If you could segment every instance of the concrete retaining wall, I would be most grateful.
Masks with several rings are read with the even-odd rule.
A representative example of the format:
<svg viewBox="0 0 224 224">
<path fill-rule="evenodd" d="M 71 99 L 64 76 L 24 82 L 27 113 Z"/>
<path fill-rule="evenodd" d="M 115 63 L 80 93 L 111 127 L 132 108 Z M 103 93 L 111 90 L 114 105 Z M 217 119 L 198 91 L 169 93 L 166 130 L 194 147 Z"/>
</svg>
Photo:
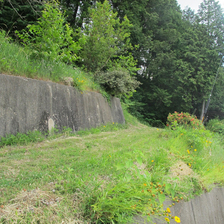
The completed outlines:
<svg viewBox="0 0 224 224">
<path fill-rule="evenodd" d="M 103 124 L 115 122 L 120 123 L 125 123 L 125 122 L 119 98 L 111 98 L 111 104 L 110 106 L 101 94 L 94 92 L 89 92 L 81 93 L 72 87 L 50 82 L 42 81 L 20 77 L 4 75 L 0 73 L 0 136 L 4 136 L 7 134 L 25 133 L 36 129 L 44 132 L 49 130 L 52 127 L 56 127 L 61 130 L 64 126 L 72 128 L 73 131 L 98 126 Z"/>
<path fill-rule="evenodd" d="M 176 203 L 176 205 L 170 208 L 172 216 L 177 216 L 181 219 L 181 224 L 224 224 L 224 188 L 216 188 L 211 191 L 212 192 L 205 193 L 200 196 L 198 196 L 188 202 L 185 202 L 181 201 L 180 203 Z M 139 216 L 134 218 L 135 219 L 134 223 L 139 224 L 148 223 L 145 219 Z M 163 220 L 155 220 L 155 224 L 163 224 L 168 223 Z M 172 205 L 172 201 L 166 201 L 164 204 L 164 209 L 166 209 L 171 203 Z M 170 224 L 176 224 L 175 220 L 169 219 L 171 220 Z"/>
</svg>

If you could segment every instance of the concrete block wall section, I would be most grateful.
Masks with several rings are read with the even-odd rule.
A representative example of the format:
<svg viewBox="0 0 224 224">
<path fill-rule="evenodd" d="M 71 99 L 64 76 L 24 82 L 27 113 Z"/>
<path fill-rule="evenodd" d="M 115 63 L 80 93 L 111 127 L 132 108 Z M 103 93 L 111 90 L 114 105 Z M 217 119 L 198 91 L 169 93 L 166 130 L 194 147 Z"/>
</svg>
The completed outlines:
<svg viewBox="0 0 224 224">
<path fill-rule="evenodd" d="M 170 208 L 172 216 L 177 216 L 181 219 L 181 224 L 224 224 L 224 188 L 215 188 L 210 192 L 208 192 L 196 197 L 193 199 L 187 202 L 182 201 L 176 204 Z M 138 224 L 148 224 L 145 218 L 140 216 L 136 216 L 133 223 Z M 167 223 L 164 218 L 159 220 L 155 219 L 153 223 L 160 224 L 165 224 Z M 169 205 L 173 203 L 172 201 L 165 201 L 164 206 L 165 210 Z M 170 224 L 177 224 L 173 219 L 169 219 L 171 220 Z"/>
<path fill-rule="evenodd" d="M 96 127 L 103 124 L 115 122 L 116 123 L 126 123 L 123 114 L 119 98 L 111 98 L 111 106 L 100 93 L 92 92 L 84 92 L 83 94 L 76 90 L 72 87 L 50 82 L 43 81 L 8 75 L 0 74 L 0 136 L 4 136 L 7 134 L 26 133 L 27 131 L 38 130 L 44 132 L 49 130 L 49 128 L 56 127 L 61 130 L 64 126 L 69 127 L 74 131 L 87 128 Z"/>
</svg>

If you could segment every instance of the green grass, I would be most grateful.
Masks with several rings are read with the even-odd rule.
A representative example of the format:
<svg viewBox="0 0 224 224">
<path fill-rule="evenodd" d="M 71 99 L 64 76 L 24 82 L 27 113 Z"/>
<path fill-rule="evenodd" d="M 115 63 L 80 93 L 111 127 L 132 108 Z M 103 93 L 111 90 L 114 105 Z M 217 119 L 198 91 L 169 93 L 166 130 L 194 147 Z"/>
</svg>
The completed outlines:
<svg viewBox="0 0 224 224">
<path fill-rule="evenodd" d="M 65 63 L 45 60 L 36 60 L 31 58 L 31 52 L 26 48 L 20 46 L 14 43 L 10 42 L 10 39 L 7 39 L 3 31 L 0 31 L 0 73 L 2 74 L 4 73 L 9 75 L 22 76 L 30 78 L 38 79 L 43 80 L 50 80 L 55 82 L 62 83 L 63 82 L 63 78 L 68 77 L 72 77 L 74 81 L 74 85 L 77 89 L 82 90 L 87 90 L 102 91 L 99 86 L 99 85 L 95 83 L 90 75 L 84 72 L 78 68 L 74 68 L 70 65 L 66 65 Z"/>
<path fill-rule="evenodd" d="M 32 143 L 25 146 L 8 146 L 0 149 L 0 222 L 5 223 L 60 223 L 64 222 L 89 223 L 130 223 L 132 216 L 141 213 L 149 217 L 153 215 L 163 218 L 167 215 L 161 205 L 165 199 L 165 195 L 176 201 L 189 199 L 200 193 L 205 189 L 209 190 L 217 184 L 223 185 L 224 181 L 223 144 L 218 135 L 214 136 L 211 132 L 203 130 L 186 130 L 180 128 L 174 131 L 167 129 L 155 129 L 132 121 L 129 114 L 129 126 L 120 126 L 116 124 L 105 125 L 95 129 L 81 131 L 72 136 L 50 140 L 39 143 Z"/>
</svg>

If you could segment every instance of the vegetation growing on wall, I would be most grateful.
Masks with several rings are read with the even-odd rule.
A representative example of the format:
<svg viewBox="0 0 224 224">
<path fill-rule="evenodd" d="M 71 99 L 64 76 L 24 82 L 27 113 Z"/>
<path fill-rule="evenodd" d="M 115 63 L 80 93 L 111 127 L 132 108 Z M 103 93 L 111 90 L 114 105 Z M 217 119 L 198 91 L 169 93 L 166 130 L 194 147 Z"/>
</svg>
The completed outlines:
<svg viewBox="0 0 224 224">
<path fill-rule="evenodd" d="M 0 67 L 1 73 L 5 73 L 14 75 L 25 76 L 29 78 L 34 78 L 44 80 L 51 80 L 57 82 L 63 83 L 65 77 L 72 77 L 73 81 L 72 85 L 73 85 L 77 88 L 82 91 L 87 89 L 93 89 L 96 91 L 101 91 L 99 85 L 93 81 L 92 77 L 88 75 L 78 68 L 74 69 L 72 65 L 66 65 L 65 63 L 56 61 L 51 61 L 44 59 L 40 60 L 36 60 L 29 58 L 33 51 L 29 50 L 30 49 L 25 49 L 18 45 L 14 43 L 8 38 L 5 37 L 5 32 L 1 31 L 0 34 L 1 47 L 0 56 Z"/>
</svg>

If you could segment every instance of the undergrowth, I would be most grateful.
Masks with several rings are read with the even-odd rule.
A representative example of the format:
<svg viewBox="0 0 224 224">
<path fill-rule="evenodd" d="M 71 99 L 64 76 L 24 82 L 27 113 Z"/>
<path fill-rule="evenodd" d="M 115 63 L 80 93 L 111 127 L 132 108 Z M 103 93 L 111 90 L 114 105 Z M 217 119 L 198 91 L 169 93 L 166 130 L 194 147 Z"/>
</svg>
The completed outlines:
<svg viewBox="0 0 224 224">
<path fill-rule="evenodd" d="M 43 134 L 39 131 L 35 130 L 36 131 L 30 131 L 24 134 L 20 133 L 15 134 L 17 135 L 10 134 L 0 138 L 0 147 L 6 146 L 17 145 L 25 145 L 32 142 L 40 142 L 44 140 L 45 139 Z"/>
<path fill-rule="evenodd" d="M 178 223 L 180 221 L 176 214 L 171 214 L 169 208 L 161 206 L 168 197 L 172 200 L 171 207 L 182 200 L 187 200 L 200 194 L 205 190 L 210 190 L 215 186 L 224 184 L 224 173 L 223 144 L 220 137 L 207 130 L 201 129 L 186 129 L 180 126 L 172 130 L 168 128 L 164 129 L 158 129 L 145 126 L 135 122 L 129 114 L 126 118 L 130 125 L 122 126 L 115 124 L 108 124 L 93 129 L 80 131 L 74 135 L 70 133 L 70 129 L 66 129 L 66 138 L 58 138 L 35 145 L 27 145 L 23 147 L 3 147 L 0 151 L 1 174 L 0 184 L 1 188 L 0 195 L 0 214 L 5 223 L 28 223 L 35 220 L 41 223 L 50 223 L 46 220 L 52 220 L 52 223 L 72 222 L 83 223 L 132 223 L 133 216 L 141 214 L 150 221 L 156 217 L 169 223 L 172 218 Z M 27 198 L 33 198 L 29 202 Z M 22 206 L 26 202 L 26 206 Z"/>
<path fill-rule="evenodd" d="M 31 131 L 26 132 L 28 133 L 18 133 L 14 135 L 13 134 L 9 134 L 4 137 L 0 137 L 0 147 L 6 146 L 19 145 L 26 145 L 30 143 L 43 142 L 41 141 L 47 140 L 51 140 L 56 139 L 61 137 L 65 138 L 71 136 L 83 136 L 91 134 L 95 134 L 103 132 L 116 131 L 120 129 L 126 129 L 128 126 L 126 124 L 122 124 L 116 123 L 112 122 L 114 123 L 110 123 L 93 128 L 80 130 L 76 132 L 73 132 L 71 128 L 67 127 L 64 127 L 62 131 L 59 131 L 59 129 L 55 128 L 52 129 L 50 133 L 49 132 L 43 133 L 37 130 Z"/>
<path fill-rule="evenodd" d="M 91 75 L 84 72 L 78 68 L 74 68 L 73 66 L 66 64 L 62 62 L 49 60 L 45 59 L 35 59 L 31 57 L 31 52 L 28 48 L 24 48 L 10 41 L 10 38 L 5 37 L 4 31 L 0 31 L 0 73 L 5 73 L 10 75 L 23 76 L 29 78 L 33 78 L 43 80 L 50 80 L 56 82 L 63 83 L 64 77 L 69 77 L 73 78 L 75 87 L 80 90 L 88 90 L 103 91 L 96 82 L 95 84 Z"/>
<path fill-rule="evenodd" d="M 210 130 L 211 131 L 219 134 L 224 135 L 224 120 L 221 120 L 217 118 L 215 119 L 209 120 L 209 121 L 206 125 L 206 129 Z"/>
</svg>

